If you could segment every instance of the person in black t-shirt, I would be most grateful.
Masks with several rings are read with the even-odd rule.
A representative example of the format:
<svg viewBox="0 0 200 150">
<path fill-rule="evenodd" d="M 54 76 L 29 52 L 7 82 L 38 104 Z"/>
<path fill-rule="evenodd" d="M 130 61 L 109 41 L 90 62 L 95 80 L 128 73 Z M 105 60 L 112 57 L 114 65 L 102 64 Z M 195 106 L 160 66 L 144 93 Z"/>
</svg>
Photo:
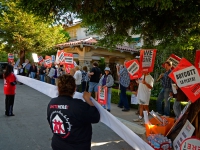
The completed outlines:
<svg viewBox="0 0 200 150">
<path fill-rule="evenodd" d="M 51 99 L 50 103 L 48 104 L 47 111 L 47 119 L 53 134 L 51 146 L 52 146 L 53 150 L 91 150 L 92 127 L 91 123 L 98 123 L 100 119 L 100 115 L 96 107 L 95 107 L 90 99 L 90 95 L 88 92 L 84 92 L 83 97 L 86 102 L 80 99 L 73 98 L 73 95 L 75 92 L 76 87 L 75 80 L 71 75 L 66 74 L 58 77 L 58 90 L 59 96 L 55 98 Z"/>
<path fill-rule="evenodd" d="M 98 64 L 99 63 L 95 62 L 93 63 L 93 67 L 91 71 L 88 75 L 90 76 L 89 88 L 88 92 L 91 94 L 94 90 L 95 94 L 95 99 L 97 100 L 98 85 L 100 79 L 102 74 L 100 68 L 98 68 Z"/>
</svg>

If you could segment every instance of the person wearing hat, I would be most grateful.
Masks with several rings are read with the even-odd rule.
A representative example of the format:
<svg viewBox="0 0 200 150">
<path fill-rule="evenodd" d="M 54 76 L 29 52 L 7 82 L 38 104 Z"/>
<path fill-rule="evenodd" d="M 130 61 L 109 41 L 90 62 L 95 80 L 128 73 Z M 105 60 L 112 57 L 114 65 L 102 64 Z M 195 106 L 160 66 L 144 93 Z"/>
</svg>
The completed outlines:
<svg viewBox="0 0 200 150">
<path fill-rule="evenodd" d="M 172 81 L 170 77 L 168 75 L 171 73 L 172 63 L 171 61 L 167 61 L 164 63 L 164 67 L 166 71 L 163 75 L 162 73 L 159 78 L 160 78 L 162 85 L 162 89 L 159 94 L 157 100 L 156 105 L 157 109 L 157 113 L 158 115 L 162 115 L 163 113 L 162 105 L 163 99 L 164 101 L 164 115 L 166 116 L 170 116 L 170 100 L 167 99 L 170 97 L 168 96 L 173 94 L 172 91 Z"/>
<path fill-rule="evenodd" d="M 114 80 L 111 74 L 110 68 L 108 67 L 107 67 L 104 69 L 105 73 L 101 78 L 99 82 L 99 86 L 101 86 L 103 88 L 107 87 L 108 88 L 107 97 L 107 111 L 109 111 L 110 113 L 111 107 L 111 91 L 112 93 L 111 88 L 113 86 L 114 82 Z M 106 106 L 104 105 L 103 106 L 106 110 Z"/>
</svg>

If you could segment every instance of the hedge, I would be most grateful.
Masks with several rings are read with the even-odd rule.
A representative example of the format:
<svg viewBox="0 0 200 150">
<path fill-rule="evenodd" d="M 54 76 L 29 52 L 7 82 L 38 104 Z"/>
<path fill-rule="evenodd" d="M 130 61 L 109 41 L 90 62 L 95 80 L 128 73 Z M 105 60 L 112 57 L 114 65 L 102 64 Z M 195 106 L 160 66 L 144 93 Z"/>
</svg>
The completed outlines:
<svg viewBox="0 0 200 150">
<path fill-rule="evenodd" d="M 112 89 L 111 103 L 118 104 L 119 102 L 119 98 L 120 100 L 118 93 L 118 89 Z M 150 99 L 149 108 L 150 112 L 152 110 L 156 111 L 156 103 L 157 97 L 151 97 Z M 129 91 L 126 92 L 126 93 L 130 107 L 134 109 L 138 109 L 138 105 L 132 104 L 131 103 L 131 94 L 133 94 Z M 172 116 L 174 116 L 173 106 L 174 102 L 174 99 L 171 99 L 170 103 L 171 115 Z M 187 103 L 188 102 L 186 102 L 181 102 L 181 104 L 182 110 L 184 107 Z M 164 108 L 164 104 L 163 102 L 163 106 Z"/>
</svg>

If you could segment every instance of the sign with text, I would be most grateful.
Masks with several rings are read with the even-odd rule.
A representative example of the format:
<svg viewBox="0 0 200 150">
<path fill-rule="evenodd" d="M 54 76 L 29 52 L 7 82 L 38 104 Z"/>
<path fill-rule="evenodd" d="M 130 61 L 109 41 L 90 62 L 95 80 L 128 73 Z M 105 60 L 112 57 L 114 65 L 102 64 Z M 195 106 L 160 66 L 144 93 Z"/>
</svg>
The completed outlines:
<svg viewBox="0 0 200 150">
<path fill-rule="evenodd" d="M 171 61 L 172 63 L 172 69 L 174 69 L 179 63 L 181 59 L 181 58 L 175 55 L 176 54 L 171 54 L 170 57 L 165 61 Z M 164 67 L 164 63 L 162 66 Z"/>
<path fill-rule="evenodd" d="M 40 57 L 39 55 L 38 60 L 39 63 L 43 61 L 43 57 L 41 55 Z"/>
<path fill-rule="evenodd" d="M 181 146 L 180 150 L 200 150 L 200 139 L 194 138 L 189 138 L 185 139 L 181 144 Z"/>
<path fill-rule="evenodd" d="M 8 53 L 8 62 L 14 62 L 14 54 L 10 53 Z"/>
<path fill-rule="evenodd" d="M 103 88 L 100 86 L 98 86 L 98 103 L 102 105 L 106 105 L 107 103 L 107 89 L 108 91 L 107 87 Z"/>
<path fill-rule="evenodd" d="M 128 61 L 125 63 L 125 67 L 126 67 L 129 73 L 130 78 L 131 80 L 140 78 L 142 75 L 142 74 L 139 69 L 140 65 L 139 67 L 139 63 L 137 59 L 133 59 L 133 60 Z"/>
<path fill-rule="evenodd" d="M 143 49 L 145 50 L 140 50 L 140 69 L 142 73 L 151 72 L 153 72 L 154 65 L 156 54 L 156 49 Z"/>
<path fill-rule="evenodd" d="M 200 78 L 199 74 L 197 70 L 189 61 L 184 58 L 183 57 L 175 69 L 173 69 L 169 76 L 181 89 L 191 101 L 191 102 L 195 102 L 199 97 L 200 99 Z"/>
<path fill-rule="evenodd" d="M 195 64 L 195 66 L 197 69 L 200 75 L 200 50 L 196 50 Z"/>
<path fill-rule="evenodd" d="M 45 60 L 44 63 L 45 61 L 45 66 L 48 68 L 50 68 L 52 64 L 51 60 L 51 56 L 45 56 Z"/>
<path fill-rule="evenodd" d="M 73 54 L 71 53 L 65 53 L 64 55 L 65 59 L 65 63 L 70 64 L 74 64 L 73 58 Z"/>
<path fill-rule="evenodd" d="M 187 120 L 185 124 L 177 136 L 174 140 L 173 142 L 173 146 L 174 150 L 180 150 L 181 144 L 185 139 L 191 137 L 195 129 L 193 125 Z"/>
<path fill-rule="evenodd" d="M 52 64 L 53 63 L 55 62 L 55 55 L 51 55 Z"/>
</svg>

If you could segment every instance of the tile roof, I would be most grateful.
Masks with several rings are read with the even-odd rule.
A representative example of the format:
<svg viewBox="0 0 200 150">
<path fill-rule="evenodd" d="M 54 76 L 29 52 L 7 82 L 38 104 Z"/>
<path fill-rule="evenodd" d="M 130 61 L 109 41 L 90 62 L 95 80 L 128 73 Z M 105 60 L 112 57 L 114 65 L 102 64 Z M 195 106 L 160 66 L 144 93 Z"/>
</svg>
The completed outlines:
<svg viewBox="0 0 200 150">
<path fill-rule="evenodd" d="M 86 45 L 91 45 L 91 46 L 96 44 L 98 42 L 95 38 L 91 37 L 89 37 L 89 38 L 77 40 L 75 41 L 71 41 L 64 43 L 55 45 L 57 46 L 55 47 L 63 47 L 63 48 L 67 47 L 81 45 L 79 44 Z M 127 46 L 125 46 L 117 45 L 115 50 L 118 50 L 122 52 L 122 51 L 131 52 L 139 52 L 139 50 L 134 49 Z"/>
</svg>

